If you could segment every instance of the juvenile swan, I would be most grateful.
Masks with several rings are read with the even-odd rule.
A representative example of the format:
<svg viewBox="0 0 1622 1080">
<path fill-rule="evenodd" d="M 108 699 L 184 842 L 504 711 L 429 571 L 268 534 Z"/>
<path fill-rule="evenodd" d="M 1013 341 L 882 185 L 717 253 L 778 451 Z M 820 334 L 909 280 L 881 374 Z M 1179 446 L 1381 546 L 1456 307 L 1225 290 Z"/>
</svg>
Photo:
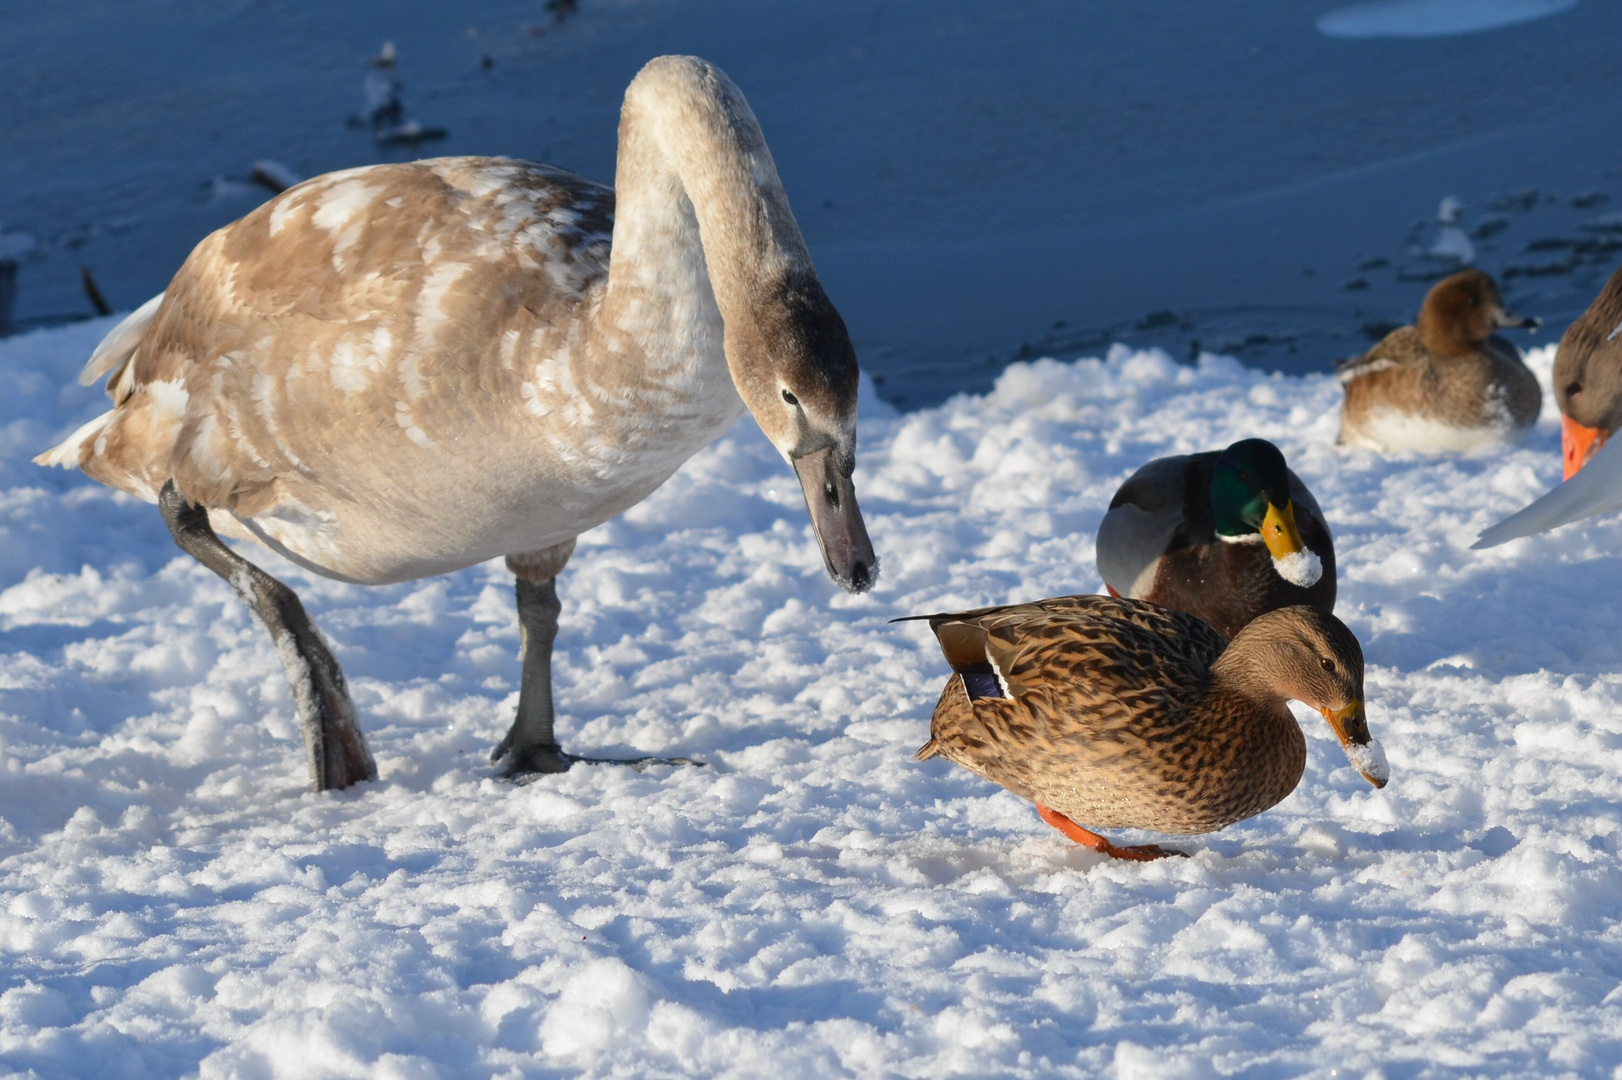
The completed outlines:
<svg viewBox="0 0 1622 1080">
<path fill-rule="evenodd" d="M 80 377 L 86 384 L 107 373 L 115 406 L 35 461 L 68 467 L 159 505 L 178 545 L 232 584 L 273 634 L 298 704 L 314 789 L 339 788 L 376 775 L 340 670 L 290 589 L 226 548 L 215 534 L 259 542 L 312 571 L 340 580 L 376 585 L 441 574 L 503 555 L 515 575 L 524 649 L 518 717 L 493 756 L 513 773 L 563 771 L 572 761 L 554 739 L 550 663 L 560 607 L 554 583 L 581 534 L 641 501 L 748 409 L 798 474 L 830 576 L 853 593 L 871 587 L 878 568 L 853 489 L 858 367 L 845 326 L 820 285 L 757 121 L 739 89 L 716 67 L 695 57 L 655 58 L 632 81 L 622 106 L 615 190 L 548 166 L 498 158 L 452 158 L 347 170 L 303 182 L 201 242 L 163 293 L 132 314 L 101 342 Z"/>
</svg>

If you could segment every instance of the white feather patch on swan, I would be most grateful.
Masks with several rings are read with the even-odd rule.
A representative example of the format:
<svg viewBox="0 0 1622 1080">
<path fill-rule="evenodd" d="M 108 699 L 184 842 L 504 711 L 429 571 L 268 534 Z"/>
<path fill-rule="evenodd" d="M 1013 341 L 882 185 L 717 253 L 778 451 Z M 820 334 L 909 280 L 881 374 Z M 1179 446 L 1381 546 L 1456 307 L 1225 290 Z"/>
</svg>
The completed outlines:
<svg viewBox="0 0 1622 1080">
<path fill-rule="evenodd" d="M 1314 584 L 1321 578 L 1323 570 L 1322 563 L 1318 555 L 1308 549 L 1304 548 L 1280 558 L 1274 556 L 1273 563 L 1276 572 L 1286 581 L 1303 588 L 1309 587 Z"/>
<path fill-rule="evenodd" d="M 1382 784 L 1389 780 L 1389 766 L 1382 746 L 1378 739 L 1371 738 L 1370 742 L 1365 745 L 1350 743 L 1343 744 L 1349 762 L 1367 777 Z"/>
</svg>

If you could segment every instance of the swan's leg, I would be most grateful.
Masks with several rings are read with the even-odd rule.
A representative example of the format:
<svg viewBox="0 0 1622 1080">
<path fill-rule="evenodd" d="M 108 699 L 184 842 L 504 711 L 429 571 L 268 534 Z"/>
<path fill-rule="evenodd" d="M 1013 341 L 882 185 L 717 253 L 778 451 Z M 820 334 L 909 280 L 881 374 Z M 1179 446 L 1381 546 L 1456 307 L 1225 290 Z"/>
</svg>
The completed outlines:
<svg viewBox="0 0 1622 1080">
<path fill-rule="evenodd" d="M 1116 846 L 1099 834 L 1083 828 L 1066 816 L 1039 804 L 1035 805 L 1043 820 L 1074 841 L 1110 857 L 1134 861 L 1147 861 L 1167 857 L 1187 857 L 1187 853 L 1179 850 L 1150 845 Z"/>
<path fill-rule="evenodd" d="M 363 780 L 376 780 L 377 770 L 358 724 L 342 671 L 292 590 L 228 548 L 211 529 L 206 508 L 188 503 L 170 480 L 162 489 L 159 500 L 160 510 L 178 546 L 233 586 L 270 632 L 292 689 L 303 732 L 313 791 L 343 788 Z"/>
<path fill-rule="evenodd" d="M 516 595 L 522 645 L 522 677 L 517 715 L 506 736 L 492 754 L 492 763 L 507 758 L 506 775 L 561 772 L 568 769 L 574 759 L 562 752 L 554 734 L 554 712 L 551 678 L 551 661 L 561 608 L 556 589 L 556 578 L 574 551 L 575 543 L 573 539 L 557 546 L 506 558 L 508 567 L 516 576 Z"/>
<path fill-rule="evenodd" d="M 557 596 L 554 578 L 538 584 L 519 576 L 516 586 L 522 645 L 522 679 L 517 714 L 507 734 L 492 755 L 492 762 L 507 758 L 506 774 L 563 772 L 571 766 L 572 758 L 562 752 L 555 737 L 551 679 L 551 659 L 561 605 Z"/>
<path fill-rule="evenodd" d="M 551 661 L 561 607 L 556 590 L 556 579 L 575 548 L 573 539 L 556 547 L 507 558 L 508 567 L 516 574 L 517 607 L 522 637 L 522 679 L 517 714 L 506 736 L 491 755 L 492 763 L 507 759 L 504 774 L 510 777 L 526 774 L 563 772 L 577 761 L 592 764 L 621 764 L 639 768 L 654 764 L 699 764 L 684 758 L 643 757 L 620 759 L 577 756 L 563 752 L 555 737 Z"/>
</svg>

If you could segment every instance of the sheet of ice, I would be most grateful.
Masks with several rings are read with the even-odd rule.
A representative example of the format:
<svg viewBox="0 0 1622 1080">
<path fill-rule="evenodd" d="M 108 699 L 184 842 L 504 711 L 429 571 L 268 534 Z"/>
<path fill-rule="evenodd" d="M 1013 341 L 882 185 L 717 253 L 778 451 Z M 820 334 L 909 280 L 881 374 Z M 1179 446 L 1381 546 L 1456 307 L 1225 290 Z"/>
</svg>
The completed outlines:
<svg viewBox="0 0 1622 1080">
<path fill-rule="evenodd" d="M 493 779 L 486 758 L 515 707 L 518 639 L 510 579 L 497 565 L 375 591 L 318 580 L 267 557 L 301 594 L 348 669 L 383 779 L 341 794 L 308 795 L 289 695 L 273 645 L 224 583 L 176 553 L 154 509 L 26 459 L 104 404 L 72 380 L 108 321 L 0 343 L 0 1074 L 38 1076 L 971 1076 L 1610 1075 L 1622 1058 L 1622 621 L 1621 522 L 1601 518 L 1478 554 L 1466 550 L 1479 529 L 1553 484 L 1560 464 L 1552 412 L 1521 447 L 1463 460 L 1333 450 L 1339 388 L 1331 376 L 1269 377 L 1212 356 L 1191 367 L 1119 348 L 1103 360 L 1015 364 L 989 394 L 902 416 L 877 410 L 862 420 L 857 484 L 886 572 L 874 594 L 851 598 L 827 582 L 792 475 L 747 419 L 625 518 L 587 535 L 560 586 L 565 604 L 556 663 L 563 738 L 574 750 L 694 754 L 707 767 L 643 772 L 588 766 L 520 788 Z M 1300 789 L 1272 812 L 1186 846 L 1194 857 L 1151 864 L 1107 863 L 1041 824 L 1029 805 L 946 763 L 910 761 L 947 671 L 925 627 L 885 622 L 900 614 L 1098 589 L 1091 539 L 1115 486 L 1150 456 L 1219 447 L 1251 434 L 1279 443 L 1336 530 L 1342 615 L 1364 642 L 1369 725 L 1389 752 L 1392 783 L 1379 792 L 1354 771 L 1319 715 L 1301 707 L 1310 760 Z"/>
<path fill-rule="evenodd" d="M 1575 7 L 1579 0 L 1375 0 L 1336 8 L 1319 17 L 1316 26 L 1326 36 L 1341 38 L 1368 38 L 1391 37 L 1424 38 L 1472 33 L 1531 21 L 1557 14 Z"/>
</svg>

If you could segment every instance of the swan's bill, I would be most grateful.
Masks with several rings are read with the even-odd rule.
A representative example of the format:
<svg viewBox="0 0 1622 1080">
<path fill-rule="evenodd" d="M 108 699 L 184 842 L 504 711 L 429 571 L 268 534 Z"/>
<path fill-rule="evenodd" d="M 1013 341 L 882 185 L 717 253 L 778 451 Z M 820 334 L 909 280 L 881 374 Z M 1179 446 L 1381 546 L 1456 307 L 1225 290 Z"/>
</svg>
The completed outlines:
<svg viewBox="0 0 1622 1080">
<path fill-rule="evenodd" d="M 867 591 L 877 578 L 878 564 L 856 498 L 852 479 L 842 471 L 834 448 L 829 448 L 793 458 L 793 464 L 801 483 L 810 517 L 830 575 L 842 588 L 854 593 Z"/>
</svg>

